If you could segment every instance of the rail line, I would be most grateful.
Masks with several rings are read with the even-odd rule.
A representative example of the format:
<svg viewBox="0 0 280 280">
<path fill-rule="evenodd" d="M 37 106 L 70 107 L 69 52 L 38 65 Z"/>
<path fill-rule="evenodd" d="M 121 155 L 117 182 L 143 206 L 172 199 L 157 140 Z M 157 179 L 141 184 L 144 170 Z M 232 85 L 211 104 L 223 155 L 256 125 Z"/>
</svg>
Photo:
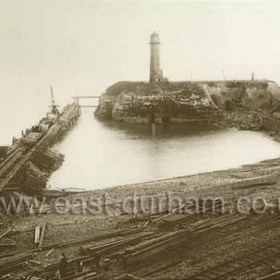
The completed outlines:
<svg viewBox="0 0 280 280">
<path fill-rule="evenodd" d="M 247 218 L 244 216 L 236 215 L 231 217 L 219 217 L 215 219 L 217 221 L 206 221 L 200 224 L 184 230 L 178 230 L 174 232 L 166 234 L 162 236 L 131 248 L 126 250 L 125 255 L 126 260 L 126 264 L 130 267 L 129 269 L 132 273 L 142 277 L 147 275 L 146 273 L 142 274 L 141 271 L 142 267 L 147 263 L 150 258 L 153 258 L 153 263 L 158 262 L 160 263 L 165 253 L 168 252 L 169 257 L 173 251 L 179 252 L 183 249 L 188 249 L 194 245 L 197 240 L 203 241 L 202 238 L 209 235 L 212 232 L 218 229 L 227 227 L 236 223 L 240 222 Z M 174 258 L 171 257 L 172 260 L 167 258 L 167 265 L 169 268 L 169 264 L 174 262 Z M 176 258 L 175 263 L 182 261 L 182 254 L 180 259 Z M 152 269 L 151 268 L 151 274 L 157 272 Z"/>
<path fill-rule="evenodd" d="M 225 254 L 229 248 L 233 243 L 243 239 L 247 236 L 268 230 L 279 226 L 279 221 L 273 218 L 268 218 L 266 217 L 260 221 L 258 219 L 254 221 L 249 223 L 250 230 L 246 232 L 241 231 L 234 235 L 235 231 L 234 224 L 230 224 L 219 229 L 215 231 L 213 236 L 209 235 L 209 231 L 204 231 L 208 235 L 203 237 L 203 239 L 199 238 L 199 234 L 194 235 L 193 238 L 189 238 L 188 243 L 187 243 L 179 249 L 175 248 L 169 250 L 166 258 L 161 257 L 161 258 L 155 261 L 155 258 L 152 265 L 148 263 L 145 267 L 145 269 L 139 268 L 131 272 L 141 277 L 153 276 L 158 274 L 162 275 L 163 271 L 169 270 L 173 267 L 189 259 L 188 266 L 194 267 L 194 265 L 202 263 L 210 258 L 214 258 L 217 256 L 217 252 L 207 254 L 201 258 L 201 257 L 193 259 L 189 257 L 190 250 L 193 250 L 197 245 L 202 247 L 205 242 L 212 244 L 211 243 L 221 239 L 225 239 L 226 240 L 222 243 L 224 247 L 222 253 L 224 250 Z M 239 226 L 241 226 L 240 222 L 245 222 L 247 226 L 248 224 L 247 218 L 239 221 Z M 256 248 L 253 246 L 252 250 Z M 215 247 L 215 242 L 214 245 L 210 245 Z M 234 234 L 232 238 L 230 237 Z"/>
<path fill-rule="evenodd" d="M 218 279 L 225 279 L 224 277 L 228 276 L 232 276 L 237 273 L 255 265 L 261 262 L 264 262 L 279 254 L 280 250 L 280 240 L 278 239 L 277 241 L 273 242 L 268 245 L 259 246 L 259 249 L 243 254 L 243 255 L 225 262 L 194 275 L 191 275 L 183 279 L 199 280 Z"/>
</svg>

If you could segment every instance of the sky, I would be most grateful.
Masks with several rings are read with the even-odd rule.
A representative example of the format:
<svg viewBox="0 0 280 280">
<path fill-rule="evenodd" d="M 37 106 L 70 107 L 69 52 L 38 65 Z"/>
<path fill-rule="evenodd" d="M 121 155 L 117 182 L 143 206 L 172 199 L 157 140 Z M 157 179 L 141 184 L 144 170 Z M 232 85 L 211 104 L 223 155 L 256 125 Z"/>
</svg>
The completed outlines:
<svg viewBox="0 0 280 280">
<path fill-rule="evenodd" d="M 42 103 L 49 104 L 49 86 L 53 85 L 56 98 L 59 103 L 69 102 L 71 95 L 99 95 L 112 83 L 122 80 L 148 80 L 149 70 L 149 36 L 154 30 L 159 33 L 161 40 L 161 58 L 163 74 L 171 80 L 200 80 L 223 79 L 222 69 L 227 79 L 248 79 L 254 70 L 256 78 L 265 78 L 280 81 L 280 61 L 279 57 L 280 47 L 279 33 L 280 23 L 280 2 L 260 1 L 165 1 L 153 0 L 142 1 L 69 0 L 0 0 L 0 125 L 3 113 L 9 118 L 16 105 L 21 109 L 19 115 L 30 114 Z"/>
</svg>

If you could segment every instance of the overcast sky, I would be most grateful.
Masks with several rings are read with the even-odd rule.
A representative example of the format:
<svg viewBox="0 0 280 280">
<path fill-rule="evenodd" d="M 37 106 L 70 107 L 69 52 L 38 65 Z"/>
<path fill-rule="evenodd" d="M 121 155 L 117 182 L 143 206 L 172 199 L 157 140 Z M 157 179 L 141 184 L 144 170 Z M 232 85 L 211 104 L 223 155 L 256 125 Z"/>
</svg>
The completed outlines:
<svg viewBox="0 0 280 280">
<path fill-rule="evenodd" d="M 280 32 L 280 3 L 247 1 L 204 1 L 121 1 L 69 0 L 0 0 L 0 102 L 6 94 L 16 97 L 42 97 L 49 93 L 49 84 L 54 84 L 55 91 L 59 93 L 58 99 L 64 99 L 73 94 L 99 94 L 112 83 L 121 80 L 147 80 L 149 65 L 149 34 L 155 30 L 161 35 L 161 58 L 164 75 L 173 80 L 205 79 L 222 79 L 221 69 L 223 69 L 227 79 L 248 79 L 253 70 L 258 78 L 265 78 L 280 81 Z"/>
</svg>

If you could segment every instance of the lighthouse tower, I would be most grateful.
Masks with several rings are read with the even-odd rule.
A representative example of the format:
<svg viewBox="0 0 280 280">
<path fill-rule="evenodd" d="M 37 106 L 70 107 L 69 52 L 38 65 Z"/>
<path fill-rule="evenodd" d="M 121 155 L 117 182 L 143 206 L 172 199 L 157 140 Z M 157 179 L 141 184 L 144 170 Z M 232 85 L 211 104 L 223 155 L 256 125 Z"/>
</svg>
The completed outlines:
<svg viewBox="0 0 280 280">
<path fill-rule="evenodd" d="M 149 41 L 150 47 L 150 77 L 149 79 L 150 83 L 154 83 L 159 82 L 162 80 L 162 71 L 160 67 L 160 52 L 159 54 L 160 46 L 160 42 L 159 35 L 155 32 L 153 32 L 150 37 L 150 43 Z"/>
</svg>

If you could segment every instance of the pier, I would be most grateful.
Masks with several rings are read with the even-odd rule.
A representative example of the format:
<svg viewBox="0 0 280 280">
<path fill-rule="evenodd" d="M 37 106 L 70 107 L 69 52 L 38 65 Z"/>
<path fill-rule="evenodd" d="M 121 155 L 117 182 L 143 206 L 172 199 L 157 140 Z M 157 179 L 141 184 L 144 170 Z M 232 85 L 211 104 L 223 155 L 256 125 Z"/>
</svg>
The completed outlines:
<svg viewBox="0 0 280 280">
<path fill-rule="evenodd" d="M 13 144 L 7 148 L 6 154 L 0 163 L 0 193 L 4 192 L 17 191 L 32 192 L 36 193 L 41 191 L 44 186 L 42 180 L 35 180 L 33 188 L 32 184 L 28 178 L 28 164 L 32 163 L 32 168 L 36 170 L 38 174 L 40 170 L 45 172 L 55 164 L 55 153 L 49 150 L 50 148 L 62 138 L 64 134 L 74 126 L 80 115 L 80 107 L 76 104 L 70 104 L 65 107 L 61 114 L 53 115 L 49 114 L 36 125 L 22 133 L 22 137 L 19 139 L 13 139 Z M 35 159 L 40 157 L 40 160 Z M 36 161 L 39 164 L 36 166 Z"/>
</svg>

